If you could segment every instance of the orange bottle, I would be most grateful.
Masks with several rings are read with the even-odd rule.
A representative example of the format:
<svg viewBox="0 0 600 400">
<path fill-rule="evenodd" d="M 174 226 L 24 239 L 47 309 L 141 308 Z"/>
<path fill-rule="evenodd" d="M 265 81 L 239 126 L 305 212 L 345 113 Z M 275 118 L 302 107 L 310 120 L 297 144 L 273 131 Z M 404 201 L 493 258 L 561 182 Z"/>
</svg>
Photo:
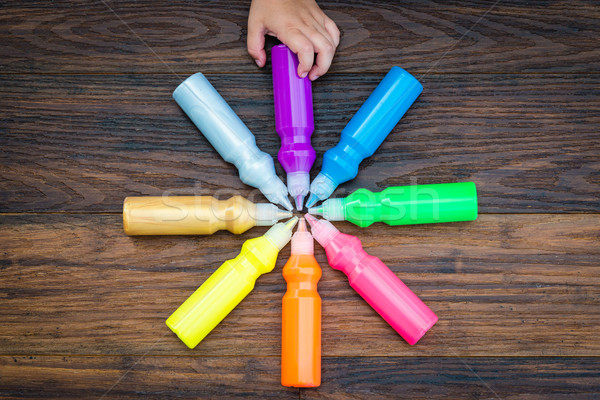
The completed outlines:
<svg viewBox="0 0 600 400">
<path fill-rule="evenodd" d="M 282 323 L 282 343 L 281 382 L 283 386 L 300 387 L 316 387 L 320 385 L 321 377 L 321 299 L 317 291 L 317 284 L 321 276 L 322 272 L 314 256 L 314 244 L 312 235 L 307 231 L 305 219 L 301 218 L 296 233 L 292 236 L 291 256 L 283 269 L 283 275 L 287 283 L 287 291 L 283 298 Z"/>
</svg>

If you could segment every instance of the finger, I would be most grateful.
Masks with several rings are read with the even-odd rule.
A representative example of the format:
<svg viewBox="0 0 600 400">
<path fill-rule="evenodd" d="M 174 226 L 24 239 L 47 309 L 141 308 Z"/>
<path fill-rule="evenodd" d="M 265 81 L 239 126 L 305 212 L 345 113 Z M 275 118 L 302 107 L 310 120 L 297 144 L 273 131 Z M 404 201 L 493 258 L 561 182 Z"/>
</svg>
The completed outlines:
<svg viewBox="0 0 600 400">
<path fill-rule="evenodd" d="M 328 17 L 325 17 L 325 28 L 333 40 L 334 42 L 336 49 L 340 42 L 340 32 L 335 22 Z"/>
<path fill-rule="evenodd" d="M 264 49 L 265 39 L 265 33 L 264 29 L 261 24 L 253 22 L 249 20 L 248 26 L 247 45 L 248 52 L 253 59 L 259 67 L 263 67 L 266 62 L 266 53 Z"/>
<path fill-rule="evenodd" d="M 330 44 L 334 47 L 337 47 L 332 36 L 330 34 L 326 29 L 325 26 L 320 24 L 315 20 L 312 25 L 315 31 L 322 35 L 324 38 L 328 40 Z M 309 35 L 309 39 L 313 36 Z"/>
<path fill-rule="evenodd" d="M 311 42 L 303 33 L 296 29 L 285 31 L 282 35 L 278 35 L 278 39 L 288 46 L 293 52 L 297 54 L 299 61 L 298 72 L 297 70 L 298 76 L 302 78 L 306 77 L 309 71 L 313 65 L 315 49 Z"/>
<path fill-rule="evenodd" d="M 309 37 L 313 43 L 317 55 L 315 64 L 309 72 L 309 77 L 311 80 L 315 80 L 327 72 L 331 64 L 335 51 L 335 47 L 326 37 L 316 32 Z"/>
<path fill-rule="evenodd" d="M 316 28 L 325 36 L 332 41 L 332 43 L 336 48 L 339 44 L 340 40 L 340 33 L 338 28 L 334 21 L 325 14 L 320 8 L 316 7 L 316 9 L 312 11 L 312 16 L 314 20 L 314 24 Z"/>
</svg>

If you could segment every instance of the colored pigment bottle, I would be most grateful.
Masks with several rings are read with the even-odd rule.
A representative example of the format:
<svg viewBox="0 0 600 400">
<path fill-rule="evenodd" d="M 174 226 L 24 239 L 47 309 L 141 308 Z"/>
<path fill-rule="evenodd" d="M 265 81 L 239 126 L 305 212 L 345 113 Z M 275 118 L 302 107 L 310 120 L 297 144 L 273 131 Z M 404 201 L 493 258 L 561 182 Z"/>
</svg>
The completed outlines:
<svg viewBox="0 0 600 400">
<path fill-rule="evenodd" d="M 329 264 L 335 269 L 340 270 L 348 276 L 350 285 L 411 345 L 416 344 L 419 339 L 437 322 L 438 318 L 396 275 L 378 258 L 367 254 L 362 247 L 361 242 L 357 237 L 341 233 L 328 220 L 318 220 L 307 213 L 306 218 L 310 224 L 313 236 L 325 249 Z"/>
<path fill-rule="evenodd" d="M 228 230 L 235 234 L 240 234 L 255 226 L 271 226 L 282 219 L 292 217 L 292 212 L 282 210 L 270 203 L 263 203 L 255 204 L 240 196 L 234 196 L 227 200 L 219 200 L 211 196 L 148 196 L 144 197 L 128 197 L 124 200 L 123 211 L 123 222 L 125 233 L 129 235 L 208 235 L 220 230 Z"/>
<path fill-rule="evenodd" d="M 330 149 L 324 154 L 322 170 L 312 182 L 310 188 L 311 195 L 305 206 L 312 207 L 317 201 L 327 199 L 333 192 L 338 185 L 354 178 L 358 172 L 358 167 L 362 160 L 372 155 L 392 130 L 423 90 L 422 86 L 414 77 L 404 70 L 398 67 L 393 67 L 361 107 L 342 131 L 340 142 L 334 148 Z"/>
<path fill-rule="evenodd" d="M 232 163 L 238 168 L 240 178 L 245 184 L 258 188 L 269 201 L 281 205 L 291 211 L 292 207 L 287 196 L 287 189 L 281 180 L 276 175 L 272 157 L 258 149 L 255 142 L 255 137 L 205 77 L 200 73 L 196 73 L 188 78 L 176 88 L 173 94 L 174 99 L 204 135 L 225 161 Z"/>
<path fill-rule="evenodd" d="M 295 200 L 297 209 L 302 210 L 305 197 L 308 193 L 310 180 L 309 173 L 315 159 L 315 153 L 310 140 L 314 127 L 311 81 L 308 77 L 302 78 L 297 76 L 298 58 L 287 46 L 282 44 L 272 47 L 272 69 L 276 130 L 281 139 L 281 147 L 278 153 L 278 160 L 286 172 L 288 189 L 289 193 Z"/>
<path fill-rule="evenodd" d="M 285 223 L 277 223 L 262 236 L 246 241 L 242 247 L 241 253 L 235 258 L 225 262 L 167 319 L 166 324 L 189 348 L 193 348 L 209 334 L 253 289 L 257 278 L 262 274 L 270 272 L 274 268 L 279 251 L 288 243 L 292 235 L 292 230 L 299 218 L 294 217 Z"/>
<path fill-rule="evenodd" d="M 305 220 L 301 217 L 298 229 L 291 239 L 291 256 L 283 269 L 283 275 L 287 283 L 287 291 L 282 300 L 282 343 L 281 382 L 283 386 L 294 387 L 316 387 L 320 385 L 321 375 L 321 299 L 317 292 L 317 284 L 321 276 L 322 272 L 313 254 L 314 246 L 313 236 L 306 230 Z"/>
<path fill-rule="evenodd" d="M 326 219 L 332 221 L 348 221 L 365 228 L 375 222 L 383 222 L 389 225 L 403 225 L 467 221 L 476 220 L 478 213 L 478 209 L 476 188 L 473 182 L 459 183 L 436 184 L 390 187 L 379 193 L 374 193 L 366 189 L 359 189 L 345 198 L 328 199 L 320 205 L 309 209 L 309 213 L 316 215 L 321 215 Z"/>
</svg>

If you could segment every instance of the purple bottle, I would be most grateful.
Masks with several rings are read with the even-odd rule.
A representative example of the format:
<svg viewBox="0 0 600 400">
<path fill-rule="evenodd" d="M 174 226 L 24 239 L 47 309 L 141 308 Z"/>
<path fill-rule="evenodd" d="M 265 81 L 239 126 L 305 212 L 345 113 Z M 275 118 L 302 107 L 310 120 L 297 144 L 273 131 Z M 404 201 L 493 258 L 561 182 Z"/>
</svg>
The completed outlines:
<svg viewBox="0 0 600 400">
<path fill-rule="evenodd" d="M 288 193 L 295 199 L 297 209 L 302 210 L 305 196 L 308 194 L 310 182 L 309 173 L 315 159 L 315 151 L 312 147 L 310 141 L 314 126 L 311 82 L 308 77 L 302 79 L 297 75 L 298 57 L 284 44 L 272 47 L 272 67 L 276 130 L 281 139 L 281 147 L 278 153 L 278 159 L 287 174 Z"/>
</svg>

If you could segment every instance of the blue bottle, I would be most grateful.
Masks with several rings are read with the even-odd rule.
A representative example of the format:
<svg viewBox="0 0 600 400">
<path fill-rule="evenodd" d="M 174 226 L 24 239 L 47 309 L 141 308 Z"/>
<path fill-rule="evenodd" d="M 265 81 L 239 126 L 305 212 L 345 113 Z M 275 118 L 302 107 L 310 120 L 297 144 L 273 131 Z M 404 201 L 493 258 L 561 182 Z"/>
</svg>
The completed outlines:
<svg viewBox="0 0 600 400">
<path fill-rule="evenodd" d="M 340 142 L 333 148 L 328 150 L 324 155 L 322 170 L 312 182 L 310 188 L 311 194 L 305 207 L 311 207 L 318 201 L 327 199 L 339 184 L 355 178 L 358 172 L 358 167 L 362 160 L 372 155 L 385 139 L 423 90 L 422 86 L 414 77 L 404 70 L 395 66 L 388 73 L 342 131 Z"/>
<path fill-rule="evenodd" d="M 282 205 L 291 212 L 292 206 L 287 196 L 288 191 L 286 187 L 276 174 L 273 159 L 270 155 L 258 149 L 254 136 L 202 73 L 196 73 L 188 78 L 176 88 L 173 94 L 174 99 L 209 141 L 225 161 L 232 163 L 238 168 L 240 178 L 245 184 L 258 188 L 270 202 Z"/>
</svg>

